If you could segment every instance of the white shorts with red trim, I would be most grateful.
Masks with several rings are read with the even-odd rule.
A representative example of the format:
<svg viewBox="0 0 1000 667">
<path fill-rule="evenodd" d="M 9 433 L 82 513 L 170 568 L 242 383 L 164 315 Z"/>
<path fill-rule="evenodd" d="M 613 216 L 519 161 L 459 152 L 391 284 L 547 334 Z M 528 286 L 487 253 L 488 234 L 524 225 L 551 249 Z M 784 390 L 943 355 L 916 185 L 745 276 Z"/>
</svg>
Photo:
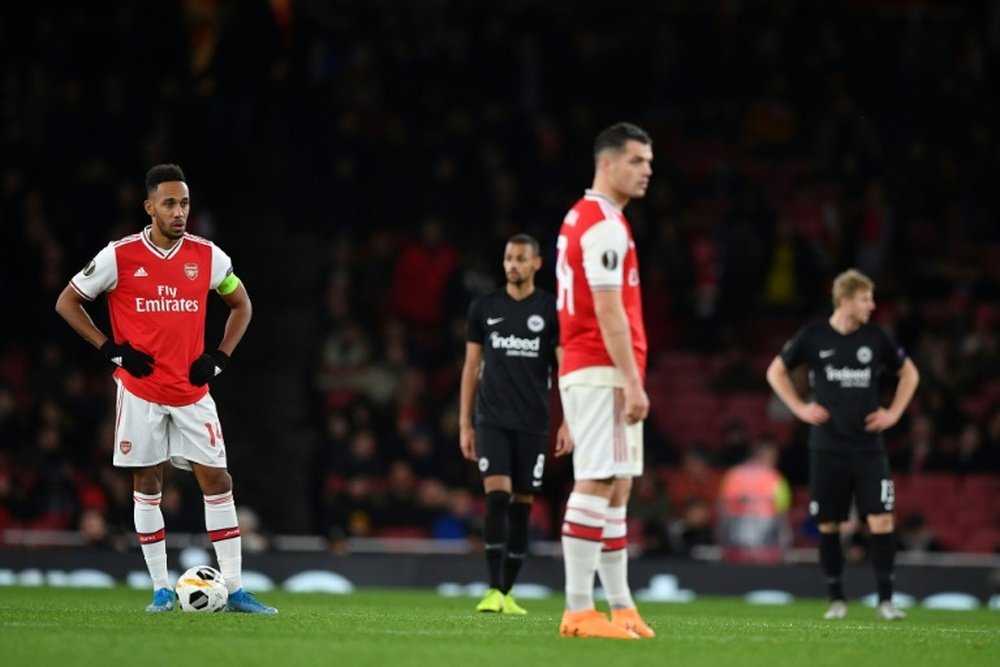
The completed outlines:
<svg viewBox="0 0 1000 667">
<path fill-rule="evenodd" d="M 117 390 L 113 464 L 117 467 L 144 467 L 156 465 L 169 460 L 175 468 L 191 470 L 190 462 L 216 468 L 226 468 L 226 452 L 216 405 L 208 393 L 196 403 L 184 406 L 169 406 L 147 401 L 134 395 L 116 380 Z"/>
<path fill-rule="evenodd" d="M 637 477 L 643 474 L 643 437 L 642 422 L 630 425 L 624 421 L 624 396 L 622 388 L 580 384 L 560 387 L 563 412 L 574 444 L 573 454 L 574 476 L 575 480 L 593 480 L 617 477 Z"/>
</svg>

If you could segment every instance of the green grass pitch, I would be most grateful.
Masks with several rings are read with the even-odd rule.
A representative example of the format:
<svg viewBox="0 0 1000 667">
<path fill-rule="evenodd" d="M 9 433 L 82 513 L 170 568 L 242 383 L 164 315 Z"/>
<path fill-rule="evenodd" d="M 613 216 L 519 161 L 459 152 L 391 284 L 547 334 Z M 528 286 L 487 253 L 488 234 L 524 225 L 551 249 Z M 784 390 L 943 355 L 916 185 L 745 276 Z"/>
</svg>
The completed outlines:
<svg viewBox="0 0 1000 667">
<path fill-rule="evenodd" d="M 565 665 L 573 666 L 646 665 L 704 666 L 715 665 L 790 665 L 851 667 L 897 665 L 1000 665 L 1000 611 L 951 612 L 911 609 L 907 621 L 892 623 L 875 621 L 873 610 L 853 602 L 846 620 L 828 623 L 820 618 L 826 603 L 811 599 L 784 606 L 755 606 L 734 598 L 708 598 L 685 604 L 642 604 L 643 616 L 659 632 L 657 639 L 634 641 L 561 639 L 556 635 L 562 599 L 522 600 L 530 615 L 519 617 L 475 614 L 473 598 L 444 598 L 431 591 L 365 589 L 350 595 L 294 594 L 275 591 L 258 596 L 282 611 L 277 617 L 230 614 L 146 614 L 142 610 L 150 595 L 130 588 L 98 589 L 0 587 L 0 666 L 9 667 L 48 665 L 153 667 L 158 665 L 263 666 L 294 667 L 313 665 L 424 665 L 435 667 Z"/>
</svg>

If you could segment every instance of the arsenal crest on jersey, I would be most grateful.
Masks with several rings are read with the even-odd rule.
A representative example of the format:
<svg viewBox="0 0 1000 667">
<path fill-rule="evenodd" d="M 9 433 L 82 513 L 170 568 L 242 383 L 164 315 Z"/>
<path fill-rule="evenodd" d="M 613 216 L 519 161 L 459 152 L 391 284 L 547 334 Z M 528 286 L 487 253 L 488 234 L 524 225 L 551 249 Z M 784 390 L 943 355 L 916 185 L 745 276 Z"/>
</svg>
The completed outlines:
<svg viewBox="0 0 1000 667">
<path fill-rule="evenodd" d="M 124 455 L 128 455 L 132 449 L 132 445 L 131 441 L 126 440 L 122 440 L 119 445 L 121 453 Z"/>
<path fill-rule="evenodd" d="M 184 265 L 184 270 L 185 274 L 190 280 L 194 280 L 198 277 L 199 273 L 199 268 L 198 264 L 194 263 L 188 263 Z"/>
</svg>

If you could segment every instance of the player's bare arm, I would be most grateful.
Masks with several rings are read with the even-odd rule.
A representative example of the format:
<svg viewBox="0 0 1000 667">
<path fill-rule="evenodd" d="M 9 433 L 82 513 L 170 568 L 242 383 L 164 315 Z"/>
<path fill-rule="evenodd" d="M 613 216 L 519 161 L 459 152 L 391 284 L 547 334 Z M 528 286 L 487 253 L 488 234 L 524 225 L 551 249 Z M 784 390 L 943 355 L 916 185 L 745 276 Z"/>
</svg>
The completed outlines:
<svg viewBox="0 0 1000 667">
<path fill-rule="evenodd" d="M 571 454 L 574 447 L 571 434 L 565 421 L 563 421 L 557 432 L 555 447 L 554 452 L 555 457 L 562 457 Z"/>
<path fill-rule="evenodd" d="M 252 306 L 247 291 L 234 275 L 230 274 L 228 278 L 235 283 L 235 288 L 231 285 L 224 289 L 221 284 L 217 292 L 230 308 L 230 313 L 227 319 L 222 340 L 215 350 L 207 350 L 191 364 L 189 372 L 189 382 L 195 386 L 203 386 L 224 370 L 233 351 L 241 341 L 247 329 L 252 316 Z"/>
<path fill-rule="evenodd" d="M 566 422 L 564 418 L 557 432 L 554 454 L 558 458 L 572 453 L 573 449 L 573 441 Z M 563 358 L 563 350 L 562 346 L 557 346 L 555 352 L 557 363 L 560 368 L 562 366 Z"/>
<path fill-rule="evenodd" d="M 650 405 L 648 397 L 642 383 L 641 375 L 633 355 L 631 333 L 627 316 L 622 301 L 620 290 L 608 289 L 593 291 L 595 313 L 604 343 L 610 357 L 624 377 L 625 418 L 627 423 L 632 424 L 644 420 L 648 415 Z"/>
<path fill-rule="evenodd" d="M 799 395 L 792 382 L 788 369 L 780 356 L 776 356 L 769 366 L 766 374 L 767 380 L 775 393 L 797 418 L 812 425 L 819 425 L 825 423 L 829 418 L 829 413 L 823 406 L 813 402 L 806 403 Z"/>
<path fill-rule="evenodd" d="M 483 353 L 482 344 L 467 342 L 465 359 L 462 371 L 460 389 L 460 414 L 459 419 L 460 441 L 460 449 L 465 459 L 476 461 L 476 449 L 475 430 L 473 420 L 475 395 L 478 388 L 480 370 L 483 359 Z"/>
<path fill-rule="evenodd" d="M 231 355 L 245 334 L 252 316 L 252 305 L 245 286 L 241 283 L 233 292 L 221 296 L 231 310 L 226 322 L 223 338 L 218 347 L 219 350 L 227 355 Z"/>
<path fill-rule="evenodd" d="M 908 357 L 898 372 L 899 382 L 892 402 L 888 408 L 881 408 L 866 416 L 865 425 L 866 431 L 873 432 L 881 432 L 895 425 L 902 416 L 910 402 L 919 383 L 919 371 Z"/>
<path fill-rule="evenodd" d="M 99 349 L 109 338 L 95 326 L 84 306 L 85 299 L 71 286 L 67 285 L 58 298 L 55 307 L 58 314 L 83 338 Z"/>
</svg>

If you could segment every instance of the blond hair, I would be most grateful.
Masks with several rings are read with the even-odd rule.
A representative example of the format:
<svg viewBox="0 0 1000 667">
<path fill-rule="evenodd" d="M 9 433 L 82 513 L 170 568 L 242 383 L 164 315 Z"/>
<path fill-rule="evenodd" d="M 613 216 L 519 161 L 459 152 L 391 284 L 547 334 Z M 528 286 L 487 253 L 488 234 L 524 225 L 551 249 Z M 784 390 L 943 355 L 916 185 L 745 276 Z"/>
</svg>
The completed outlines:
<svg viewBox="0 0 1000 667">
<path fill-rule="evenodd" d="M 874 291 L 874 284 L 873 280 L 859 270 L 851 268 L 838 275 L 833 282 L 832 291 L 832 298 L 834 309 L 838 307 L 841 298 L 850 298 L 860 291 Z"/>
</svg>

